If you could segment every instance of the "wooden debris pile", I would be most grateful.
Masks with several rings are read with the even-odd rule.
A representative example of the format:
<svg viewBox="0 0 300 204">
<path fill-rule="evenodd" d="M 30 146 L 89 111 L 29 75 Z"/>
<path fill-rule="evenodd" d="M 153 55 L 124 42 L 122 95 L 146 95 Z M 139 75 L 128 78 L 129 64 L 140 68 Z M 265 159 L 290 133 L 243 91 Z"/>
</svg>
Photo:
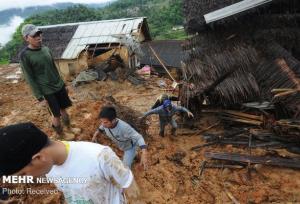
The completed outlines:
<svg viewBox="0 0 300 204">
<path fill-rule="evenodd" d="M 274 132 L 266 130 L 251 128 L 238 128 L 225 131 L 223 134 L 212 134 L 210 133 L 202 134 L 207 143 L 195 146 L 190 149 L 193 151 L 198 151 L 205 147 L 215 145 L 231 145 L 234 147 L 239 147 L 246 150 L 246 154 L 227 152 L 205 151 L 204 155 L 206 159 L 202 161 L 199 167 L 199 174 L 198 181 L 206 168 L 218 168 L 222 169 L 226 168 L 239 170 L 240 169 L 247 169 L 247 177 L 251 180 L 251 171 L 256 171 L 257 164 L 286 168 L 300 169 L 300 157 L 290 156 L 285 155 L 283 156 L 279 154 L 274 150 L 285 148 L 290 152 L 300 154 L 300 150 L 299 145 L 300 145 L 299 138 L 291 137 L 283 137 Z M 300 122 L 290 124 L 290 121 L 281 121 L 279 126 L 291 126 L 298 129 Z M 254 148 L 263 148 L 266 150 L 264 154 L 256 155 L 252 153 Z"/>
<path fill-rule="evenodd" d="M 181 90 L 181 102 L 195 111 L 200 110 L 204 102 L 210 105 L 231 108 L 246 102 L 258 102 L 267 101 L 282 109 L 280 117 L 285 118 L 293 117 L 297 118 L 300 114 L 299 92 L 300 72 L 300 30 L 299 26 L 300 20 L 300 2 L 296 0 L 276 0 L 209 24 L 205 22 L 204 15 L 211 12 L 239 2 L 239 0 L 184 0 L 184 12 L 186 20 L 185 28 L 191 34 L 197 34 L 186 41 L 183 47 L 184 52 L 182 72 L 185 83 Z"/>
</svg>

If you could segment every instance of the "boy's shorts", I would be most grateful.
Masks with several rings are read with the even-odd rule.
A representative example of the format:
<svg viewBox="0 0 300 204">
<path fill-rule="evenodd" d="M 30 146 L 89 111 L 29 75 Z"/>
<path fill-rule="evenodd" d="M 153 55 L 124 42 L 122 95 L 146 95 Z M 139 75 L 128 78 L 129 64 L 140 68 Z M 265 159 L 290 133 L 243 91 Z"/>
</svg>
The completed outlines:
<svg viewBox="0 0 300 204">
<path fill-rule="evenodd" d="M 60 111 L 61 109 L 65 109 L 71 106 L 72 104 L 72 103 L 65 88 L 65 86 L 63 86 L 62 89 L 52 94 L 46 95 L 44 97 L 47 101 L 50 109 L 54 117 L 59 117 L 61 116 Z"/>
</svg>

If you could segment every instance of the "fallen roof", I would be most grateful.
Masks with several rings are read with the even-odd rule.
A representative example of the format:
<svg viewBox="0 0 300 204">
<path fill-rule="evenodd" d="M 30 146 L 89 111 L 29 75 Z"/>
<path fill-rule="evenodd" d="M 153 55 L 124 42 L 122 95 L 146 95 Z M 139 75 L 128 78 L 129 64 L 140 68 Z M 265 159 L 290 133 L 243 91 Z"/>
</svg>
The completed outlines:
<svg viewBox="0 0 300 204">
<path fill-rule="evenodd" d="M 51 27 L 47 29 L 42 28 L 43 34 L 43 44 L 51 49 L 54 58 L 56 59 L 60 59 L 65 50 L 77 29 L 78 25 L 67 25 L 69 26 L 57 27 Z"/>
<path fill-rule="evenodd" d="M 137 18 L 129 18 L 109 20 L 99 21 L 83 22 L 63 24 L 43 26 L 38 27 L 41 29 L 47 34 L 48 30 L 68 27 L 72 27 L 76 26 L 77 28 L 72 37 L 69 41 L 62 54 L 60 57 L 62 59 L 73 59 L 77 58 L 81 51 L 85 49 L 88 45 L 97 45 L 105 43 L 121 43 L 118 37 L 128 35 L 134 36 L 138 36 L 142 29 L 144 31 L 146 39 L 150 39 L 149 29 L 145 17 L 139 17 Z M 51 39 L 44 38 L 44 41 L 51 40 Z M 60 35 L 59 31 L 57 34 Z"/>
</svg>

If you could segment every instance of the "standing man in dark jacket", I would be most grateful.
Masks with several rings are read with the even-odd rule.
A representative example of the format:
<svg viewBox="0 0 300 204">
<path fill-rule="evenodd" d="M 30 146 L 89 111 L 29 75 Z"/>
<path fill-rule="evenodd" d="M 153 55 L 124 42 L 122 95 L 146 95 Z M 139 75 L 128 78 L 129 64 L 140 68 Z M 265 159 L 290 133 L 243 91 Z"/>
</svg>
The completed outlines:
<svg viewBox="0 0 300 204">
<path fill-rule="evenodd" d="M 60 120 L 61 116 L 63 122 L 66 126 L 70 126 L 70 120 L 68 114 L 65 109 L 71 106 L 71 101 L 68 96 L 64 83 L 60 76 L 51 53 L 48 47 L 42 46 L 42 31 L 34 25 L 30 24 L 27 24 L 22 27 L 22 34 L 24 39 L 29 45 L 25 48 L 24 48 L 20 55 L 21 61 L 21 66 L 25 79 L 30 86 L 33 93 L 36 98 L 42 106 L 49 106 L 52 114 L 52 126 L 57 133 L 61 134 L 63 129 Z"/>
</svg>

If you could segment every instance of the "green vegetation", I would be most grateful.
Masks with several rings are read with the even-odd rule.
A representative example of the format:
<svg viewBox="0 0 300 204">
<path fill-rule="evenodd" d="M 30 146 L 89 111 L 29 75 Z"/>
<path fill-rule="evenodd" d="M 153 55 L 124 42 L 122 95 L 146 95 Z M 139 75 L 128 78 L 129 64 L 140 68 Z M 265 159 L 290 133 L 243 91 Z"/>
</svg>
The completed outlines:
<svg viewBox="0 0 300 204">
<path fill-rule="evenodd" d="M 45 12 L 40 14 L 36 14 L 30 17 L 25 19 L 24 23 L 18 28 L 12 39 L 4 48 L 0 50 L 0 63 L 7 63 L 10 56 L 14 56 L 18 49 L 23 43 L 20 31 L 21 26 L 27 23 L 31 23 L 37 25 L 46 25 L 66 23 L 112 19 L 131 17 L 139 17 L 144 16 L 148 18 L 148 22 L 150 29 L 151 35 L 153 39 L 183 39 L 187 37 L 183 29 L 177 30 L 171 29 L 176 26 L 183 26 L 182 0 L 120 0 L 110 4 L 110 5 L 104 8 L 91 8 L 81 5 L 73 6 L 63 10 L 58 10 L 58 9 Z"/>
</svg>

